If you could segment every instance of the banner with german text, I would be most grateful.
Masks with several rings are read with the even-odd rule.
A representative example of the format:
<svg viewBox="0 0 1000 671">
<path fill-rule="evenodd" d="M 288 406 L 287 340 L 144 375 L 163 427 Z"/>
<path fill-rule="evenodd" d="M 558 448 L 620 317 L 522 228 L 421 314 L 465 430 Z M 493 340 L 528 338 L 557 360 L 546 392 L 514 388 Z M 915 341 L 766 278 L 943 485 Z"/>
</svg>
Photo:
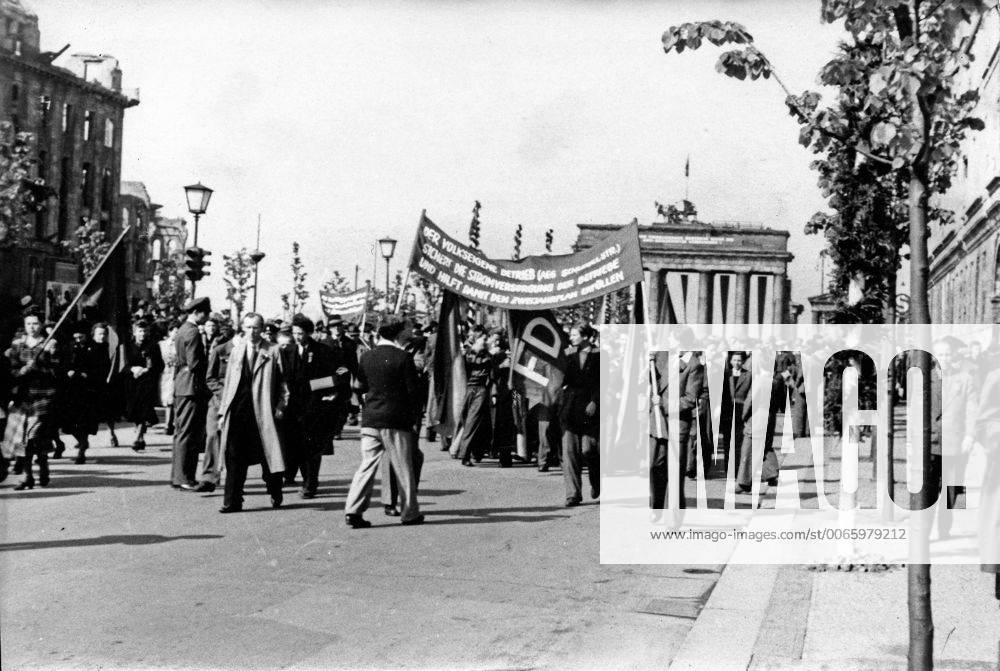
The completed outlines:
<svg viewBox="0 0 1000 671">
<path fill-rule="evenodd" d="M 339 294 L 321 291 L 320 298 L 323 310 L 327 318 L 337 315 L 345 319 L 350 319 L 364 312 L 367 305 L 368 289 L 364 288 L 347 294 Z"/>
<path fill-rule="evenodd" d="M 479 251 L 457 241 L 423 215 L 409 265 L 411 271 L 470 301 L 511 310 L 541 310 L 567 306 L 598 297 L 641 281 L 643 277 L 637 224 L 630 224 L 611 232 L 595 246 L 572 254 L 548 256 L 531 256 L 515 261 L 489 259 Z"/>
</svg>

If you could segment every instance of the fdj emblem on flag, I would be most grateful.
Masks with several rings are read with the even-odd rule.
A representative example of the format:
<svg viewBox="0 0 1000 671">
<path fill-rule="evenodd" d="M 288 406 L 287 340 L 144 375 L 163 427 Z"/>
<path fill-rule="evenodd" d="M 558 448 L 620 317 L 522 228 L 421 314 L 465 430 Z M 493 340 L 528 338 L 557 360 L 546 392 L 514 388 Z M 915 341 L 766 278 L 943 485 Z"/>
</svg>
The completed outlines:
<svg viewBox="0 0 1000 671">
<path fill-rule="evenodd" d="M 367 306 L 368 291 L 367 288 L 344 294 L 338 294 L 327 292 L 320 292 L 320 297 L 323 310 L 327 317 L 334 315 L 339 315 L 346 318 L 352 317 L 364 312 Z"/>
</svg>

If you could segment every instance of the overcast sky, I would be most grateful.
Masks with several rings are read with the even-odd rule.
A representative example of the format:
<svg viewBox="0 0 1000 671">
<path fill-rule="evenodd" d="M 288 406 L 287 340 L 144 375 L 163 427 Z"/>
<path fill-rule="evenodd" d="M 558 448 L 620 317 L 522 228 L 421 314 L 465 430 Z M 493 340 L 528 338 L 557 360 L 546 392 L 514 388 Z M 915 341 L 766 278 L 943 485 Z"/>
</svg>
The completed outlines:
<svg viewBox="0 0 1000 671">
<path fill-rule="evenodd" d="M 123 179 L 143 181 L 165 216 L 187 216 L 182 186 L 199 180 L 217 190 L 201 226 L 199 243 L 214 252 L 213 277 L 199 288 L 222 300 L 221 254 L 253 244 L 258 212 L 263 222 L 260 308 L 269 315 L 280 311 L 279 295 L 290 289 L 290 246 L 299 240 L 313 293 L 326 273 L 337 268 L 351 279 L 358 263 L 362 282 L 373 273 L 372 241 L 387 234 L 401 240 L 392 268 L 400 268 L 409 252 L 420 211 L 464 240 L 474 199 L 482 201 L 483 249 L 489 256 L 510 256 L 515 225 L 525 224 L 524 253 L 541 253 L 545 228 L 555 228 L 555 252 L 568 252 L 579 223 L 653 222 L 655 201 L 676 202 L 685 196 L 684 162 L 691 155 L 690 197 L 704 220 L 746 220 L 791 231 L 793 301 L 820 292 L 819 257 L 822 241 L 801 232 L 806 221 L 823 203 L 808 165 L 813 157 L 796 143 L 798 127 L 783 105 L 784 95 L 774 81 L 740 82 L 715 73 L 718 49 L 709 45 L 694 53 L 664 55 L 660 38 L 668 25 L 715 18 L 742 21 L 792 90 L 815 88 L 817 70 L 832 54 L 839 31 L 820 23 L 818 0 L 516 3 L 446 2 L 341 3 L 321 1 L 27 0 L 39 17 L 43 48 L 114 54 L 120 61 L 126 88 L 139 87 L 142 104 L 125 112 Z M 384 285 L 384 264 L 379 258 L 377 283 Z"/>
</svg>

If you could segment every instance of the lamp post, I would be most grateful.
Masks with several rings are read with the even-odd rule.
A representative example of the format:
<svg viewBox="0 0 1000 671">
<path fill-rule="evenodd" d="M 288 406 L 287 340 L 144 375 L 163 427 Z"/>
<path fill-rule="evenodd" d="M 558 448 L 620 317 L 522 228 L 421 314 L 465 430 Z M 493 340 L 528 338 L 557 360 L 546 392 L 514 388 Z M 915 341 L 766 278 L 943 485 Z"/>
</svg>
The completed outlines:
<svg viewBox="0 0 1000 671">
<path fill-rule="evenodd" d="M 398 242 L 394 239 L 386 237 L 379 240 L 378 241 L 381 253 L 386 262 L 386 300 L 388 303 L 388 299 L 390 284 L 390 279 L 389 275 L 390 265 L 390 261 L 394 254 L 395 247 Z"/>
<path fill-rule="evenodd" d="M 205 186 L 199 182 L 193 185 L 184 186 L 189 212 L 194 215 L 194 248 L 198 248 L 199 217 L 206 212 L 213 190 Z M 191 284 L 191 294 L 193 299 L 195 296 L 196 280 L 192 279 Z"/>
</svg>

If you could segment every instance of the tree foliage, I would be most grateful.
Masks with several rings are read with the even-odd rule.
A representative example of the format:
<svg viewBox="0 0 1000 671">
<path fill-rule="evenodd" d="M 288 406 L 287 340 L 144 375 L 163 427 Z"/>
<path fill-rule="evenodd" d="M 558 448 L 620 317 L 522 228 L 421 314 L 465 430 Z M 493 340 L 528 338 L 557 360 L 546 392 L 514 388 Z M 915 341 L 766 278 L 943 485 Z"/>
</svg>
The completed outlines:
<svg viewBox="0 0 1000 671">
<path fill-rule="evenodd" d="M 310 297 L 310 292 L 305 288 L 305 284 L 308 274 L 305 270 L 300 255 L 300 247 L 298 242 L 292 242 L 292 260 L 290 267 L 292 274 L 292 291 L 282 296 L 283 307 L 286 313 L 290 316 L 295 313 L 303 311 L 306 300 Z"/>
<path fill-rule="evenodd" d="M 226 287 L 226 298 L 231 304 L 235 313 L 235 322 L 240 324 L 249 291 L 251 287 L 254 274 L 254 264 L 249 250 L 244 247 L 228 255 L 223 255 L 224 273 L 223 280 Z"/>
<path fill-rule="evenodd" d="M 102 228 L 99 221 L 91 218 L 82 220 L 73 233 L 73 237 L 60 243 L 76 260 L 83 278 L 87 278 L 95 271 L 110 249 L 111 243 L 107 238 L 106 232 Z"/>
<path fill-rule="evenodd" d="M 24 244 L 32 235 L 32 216 L 43 207 L 53 193 L 43 180 L 33 177 L 35 163 L 34 154 L 34 135 L 29 133 L 14 133 L 12 124 L 4 122 L 0 124 L 0 246 L 15 247 Z"/>
<path fill-rule="evenodd" d="M 480 249 L 480 243 L 481 227 L 479 215 L 481 207 L 480 201 L 476 200 L 472 211 L 472 218 L 470 222 L 468 235 L 471 246 L 475 249 Z"/>
<path fill-rule="evenodd" d="M 183 306 L 190 297 L 188 283 L 184 281 L 183 272 L 183 266 L 172 255 L 165 255 L 163 259 L 156 261 L 153 297 L 159 316 L 164 317 L 172 317 L 180 314 Z"/>
</svg>

